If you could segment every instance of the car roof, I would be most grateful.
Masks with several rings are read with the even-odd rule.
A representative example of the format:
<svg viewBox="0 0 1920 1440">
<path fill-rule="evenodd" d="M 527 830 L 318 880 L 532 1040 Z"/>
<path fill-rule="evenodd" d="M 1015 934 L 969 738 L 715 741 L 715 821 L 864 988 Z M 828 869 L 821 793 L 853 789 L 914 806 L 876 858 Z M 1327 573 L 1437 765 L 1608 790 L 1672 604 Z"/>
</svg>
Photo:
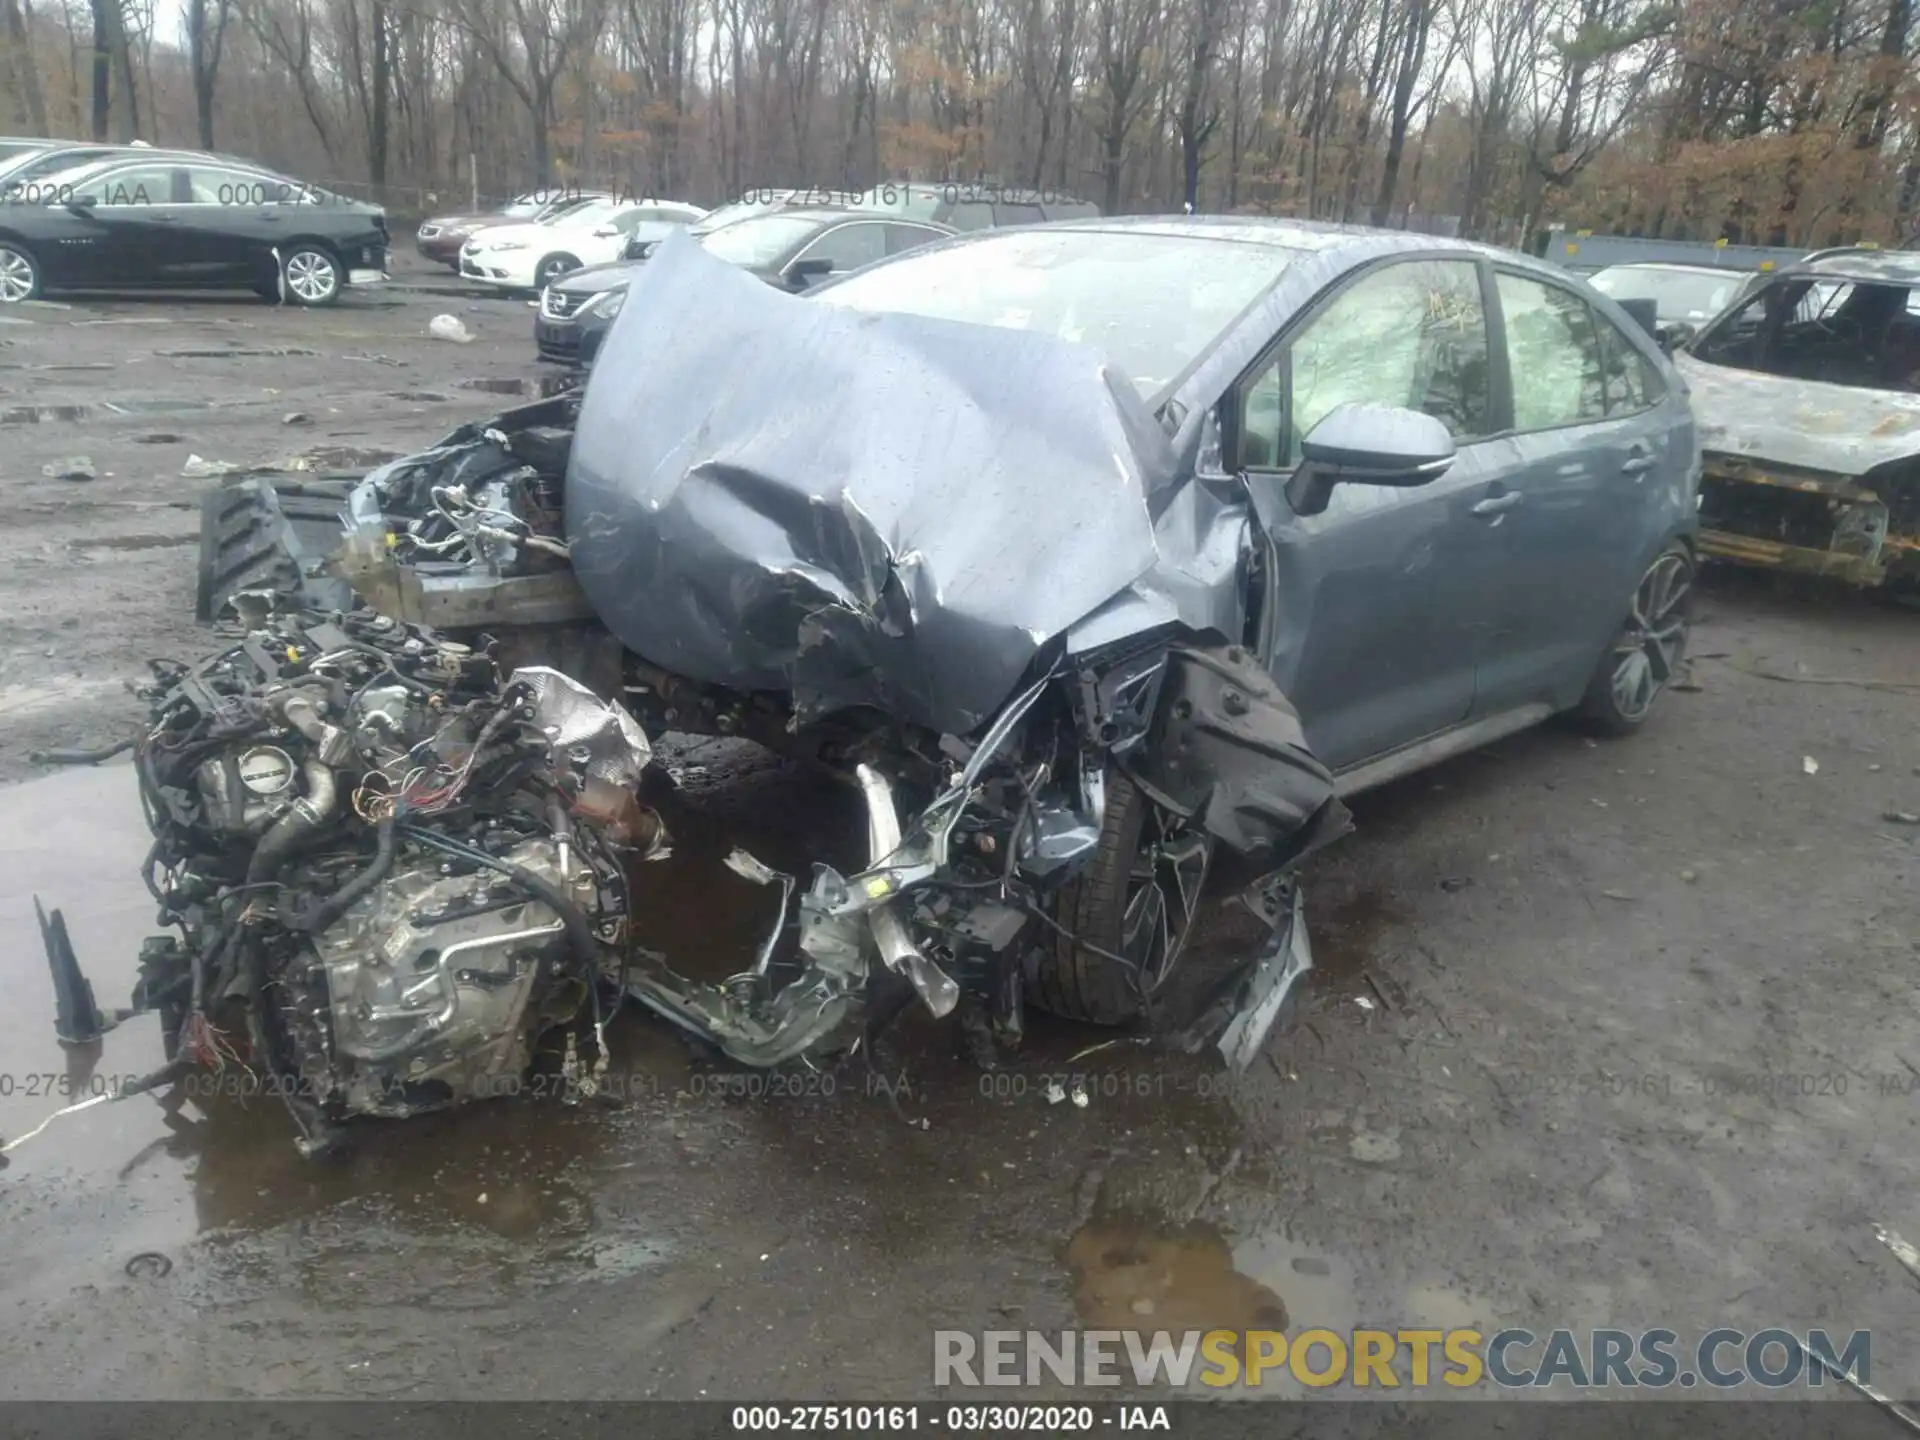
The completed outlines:
<svg viewBox="0 0 1920 1440">
<path fill-rule="evenodd" d="M 1920 285 L 1920 252 L 1890 251 L 1867 247 L 1844 247 L 1812 253 L 1793 265 L 1782 266 L 1774 273 L 1778 276 L 1912 286 Z"/>
<path fill-rule="evenodd" d="M 1590 273 L 1597 274 L 1616 271 L 1649 271 L 1676 272 L 1718 278 L 1745 276 L 1757 273 L 1745 267 L 1728 265 L 1722 266 L 1681 262 L 1651 261 L 1634 261 L 1613 264 L 1601 267 Z"/>
<path fill-rule="evenodd" d="M 787 203 L 767 209 L 764 214 L 744 216 L 733 224 L 742 224 L 765 218 L 791 219 L 801 217 L 864 219 L 878 222 L 921 226 L 950 234 L 960 233 L 943 222 L 915 219 L 872 206 L 835 203 Z"/>
<path fill-rule="evenodd" d="M 953 200 L 957 203 L 974 203 L 1030 205 L 1091 205 L 1092 201 L 1050 190 L 956 180 L 929 182 L 882 182 L 869 188 L 864 194 L 892 192 Z"/>
<path fill-rule="evenodd" d="M 1565 276 L 1566 271 L 1538 258 L 1474 241 L 1399 230 L 1338 223 L 1254 215 L 1232 214 L 1196 216 L 1104 216 L 1056 221 L 1043 226 L 1002 227 L 966 232 L 969 240 L 1034 229 L 1152 235 L 1188 239 L 1223 241 L 1329 254 L 1350 252 L 1355 258 L 1406 252 L 1472 253 L 1547 275 Z"/>
<path fill-rule="evenodd" d="M 215 152 L 180 150 L 152 147 L 115 146 L 100 154 L 100 147 L 85 143 L 67 147 L 89 152 L 86 158 L 76 161 L 70 170 L 57 173 L 101 170 L 132 161 L 158 161 L 182 164 L 193 163 L 213 164 L 277 176 L 278 172 L 259 162 Z"/>
</svg>

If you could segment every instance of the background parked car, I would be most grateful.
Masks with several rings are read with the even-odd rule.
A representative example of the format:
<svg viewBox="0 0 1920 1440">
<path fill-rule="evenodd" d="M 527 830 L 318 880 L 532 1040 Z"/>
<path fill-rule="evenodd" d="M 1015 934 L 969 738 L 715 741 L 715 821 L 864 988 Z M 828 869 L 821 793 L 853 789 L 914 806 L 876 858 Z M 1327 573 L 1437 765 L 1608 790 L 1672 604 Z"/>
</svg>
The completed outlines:
<svg viewBox="0 0 1920 1440">
<path fill-rule="evenodd" d="M 505 225 L 531 223 L 547 220 L 610 198 L 604 191 L 551 189 L 532 192 L 519 197 L 497 211 L 433 216 L 422 222 L 416 233 L 416 247 L 421 256 L 459 272 L 460 252 L 467 240 L 484 229 Z"/>
<path fill-rule="evenodd" d="M 1757 281 L 1745 298 L 1713 319 L 1674 359 L 1691 387 L 1705 454 L 1701 497 L 1702 549 L 1710 556 L 1752 566 L 1782 568 L 1839 578 L 1920 599 L 1920 284 L 1920 253 L 1853 248 L 1818 252 Z"/>
<path fill-rule="evenodd" d="M 1589 283 L 1614 300 L 1649 299 L 1654 302 L 1658 323 L 1664 327 L 1684 325 L 1696 330 L 1728 308 L 1754 278 L 1754 272 L 1709 266 L 1668 263 L 1630 263 L 1605 267 L 1587 276 Z"/>
<path fill-rule="evenodd" d="M 608 200 L 572 209 L 542 222 L 491 227 L 470 239 L 461 249 L 460 272 L 463 277 L 505 290 L 539 290 L 554 279 L 575 269 L 615 261 L 630 241 L 662 238 L 674 228 L 682 228 L 702 219 L 708 212 L 698 207 L 677 202 Z"/>
<path fill-rule="evenodd" d="M 963 231 L 1099 217 L 1101 211 L 1093 203 L 1045 191 L 1023 190 L 983 183 L 947 182 L 936 184 L 880 184 L 861 195 L 859 205 L 893 212 L 903 218 L 942 223 Z"/>
<path fill-rule="evenodd" d="M 48 291 L 81 289 L 244 287 L 300 305 L 332 304 L 345 286 L 385 279 L 389 242 L 384 213 L 379 207 L 344 199 L 291 178 L 215 157 L 148 151 L 52 172 L 33 180 L 35 199 L 0 199 L 0 303 L 16 303 Z"/>
<path fill-rule="evenodd" d="M 709 230 L 704 221 L 693 230 L 707 251 L 774 284 L 800 292 L 828 276 L 848 272 L 890 255 L 897 255 L 956 233 L 950 226 L 902 220 L 847 207 L 775 205 Z M 582 270 L 558 278 L 543 289 L 534 338 L 541 359 L 563 363 L 590 363 L 625 299 L 626 289 L 645 261 L 627 260 Z"/>
</svg>

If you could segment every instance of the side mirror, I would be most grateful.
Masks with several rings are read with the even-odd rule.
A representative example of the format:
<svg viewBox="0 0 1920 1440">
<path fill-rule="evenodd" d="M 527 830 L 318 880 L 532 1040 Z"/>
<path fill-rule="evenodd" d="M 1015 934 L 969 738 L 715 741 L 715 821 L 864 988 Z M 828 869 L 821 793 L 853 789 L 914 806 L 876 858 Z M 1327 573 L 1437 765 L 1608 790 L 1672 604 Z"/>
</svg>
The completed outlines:
<svg viewBox="0 0 1920 1440">
<path fill-rule="evenodd" d="M 97 202 L 93 196 L 77 196 L 72 198 L 67 202 L 66 207 L 70 212 L 83 217 L 90 216 L 96 206 Z"/>
<path fill-rule="evenodd" d="M 783 278 L 792 289 L 801 290 L 807 288 L 817 279 L 833 273 L 834 263 L 824 257 L 793 261 L 783 272 Z"/>
<path fill-rule="evenodd" d="M 1682 349 L 1699 334 L 1698 327 L 1688 322 L 1674 321 L 1658 327 L 1655 331 L 1656 339 L 1664 352 L 1670 355 L 1677 350 Z"/>
<path fill-rule="evenodd" d="M 1439 419 L 1407 408 L 1347 403 L 1329 412 L 1302 440 L 1302 461 L 1285 487 L 1288 501 L 1298 515 L 1322 514 L 1337 483 L 1417 488 L 1449 470 L 1456 452 L 1451 435 Z"/>
<path fill-rule="evenodd" d="M 1659 326 L 1656 302 L 1648 298 L 1618 298 L 1615 303 L 1633 319 L 1648 334 L 1657 338 L 1659 333 Z"/>
<path fill-rule="evenodd" d="M 628 239 L 622 250 L 621 255 L 622 260 L 639 260 L 645 258 L 655 242 L 636 237 Z"/>
</svg>

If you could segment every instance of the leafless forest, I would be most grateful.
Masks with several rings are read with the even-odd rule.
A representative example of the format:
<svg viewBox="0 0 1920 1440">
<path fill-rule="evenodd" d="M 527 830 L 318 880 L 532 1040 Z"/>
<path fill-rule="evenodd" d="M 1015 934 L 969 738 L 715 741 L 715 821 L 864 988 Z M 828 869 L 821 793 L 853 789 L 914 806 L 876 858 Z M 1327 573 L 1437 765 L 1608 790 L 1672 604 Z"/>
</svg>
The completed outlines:
<svg viewBox="0 0 1920 1440">
<path fill-rule="evenodd" d="M 1244 210 L 1390 223 L 1454 215 L 1465 233 L 1512 241 L 1548 222 L 1630 233 L 1805 245 L 1909 236 L 1920 191 L 1920 88 L 1913 69 L 1912 0 L 5 0 L 0 82 L 14 131 L 194 144 L 251 155 L 319 182 L 380 196 L 402 214 L 536 183 L 601 183 L 712 203 L 759 184 L 865 185 L 882 178 L 985 180 L 1083 195 L 1112 210 Z"/>
</svg>

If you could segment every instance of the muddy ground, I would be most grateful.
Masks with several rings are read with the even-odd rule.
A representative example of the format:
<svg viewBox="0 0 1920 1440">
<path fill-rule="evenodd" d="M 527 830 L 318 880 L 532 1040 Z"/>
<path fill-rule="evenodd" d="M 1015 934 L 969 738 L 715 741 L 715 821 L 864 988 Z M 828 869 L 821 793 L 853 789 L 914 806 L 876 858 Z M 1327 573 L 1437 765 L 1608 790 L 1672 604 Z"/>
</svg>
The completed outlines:
<svg viewBox="0 0 1920 1440">
<path fill-rule="evenodd" d="M 730 1096 L 726 1074 L 645 1017 L 623 1020 L 615 1102 L 572 1109 L 543 1094 L 380 1130 L 332 1167 L 299 1160 L 275 1103 L 125 1101 L 67 1118 L 17 1152 L 0 1178 L 0 1397 L 907 1397 L 928 1394 L 935 1327 L 1383 1325 L 1872 1328 L 1875 1380 L 1900 1394 L 1920 1389 L 1920 1297 L 1872 1232 L 1877 1221 L 1920 1237 L 1920 1039 L 1914 1027 L 1919 830 L 1882 814 L 1920 811 L 1920 688 L 1920 646 L 1920 618 L 1845 596 L 1733 575 L 1708 584 L 1695 637 L 1695 679 L 1636 740 L 1599 745 L 1555 728 L 1525 735 L 1357 802 L 1358 832 L 1312 863 L 1307 899 L 1319 966 L 1296 1020 L 1244 1078 L 1123 1046 L 1074 1059 L 1096 1036 L 1041 1024 L 1011 1073 L 982 1080 L 931 1031 L 903 1035 L 904 1094 L 858 1075 Z M 0 1136 L 30 1129 L 77 1077 L 144 1073 L 160 1054 L 152 1020 L 132 1021 L 92 1057 L 57 1048 L 30 895 L 64 905 L 103 1003 L 123 1001 L 151 909 L 135 873 L 147 840 L 124 768 L 47 772 L 31 749 L 116 739 L 142 714 L 126 687 L 146 656 L 206 649 L 192 616 L 199 481 L 181 476 L 188 457 L 255 463 L 306 453 L 322 468 L 419 447 L 537 375 L 524 303 L 399 287 L 313 314 L 224 299 L 20 307 L 0 323 L 0 433 L 9 506 L 0 535 L 0 780 L 0 921 Z M 683 785 L 675 852 L 642 904 L 670 959 L 703 975 L 737 969 L 758 935 L 767 900 L 711 863 L 735 839 L 782 860 L 849 821 L 848 798 L 751 752 L 699 745 L 669 752 Z M 427 339 L 428 319 L 456 313 L 480 338 L 465 347 Z M 1081 1075 L 1089 1104 L 1048 1103 L 1046 1078 Z M 84 455 L 97 479 L 43 476 Z M 1246 942 L 1229 919 L 1205 943 Z"/>
</svg>

